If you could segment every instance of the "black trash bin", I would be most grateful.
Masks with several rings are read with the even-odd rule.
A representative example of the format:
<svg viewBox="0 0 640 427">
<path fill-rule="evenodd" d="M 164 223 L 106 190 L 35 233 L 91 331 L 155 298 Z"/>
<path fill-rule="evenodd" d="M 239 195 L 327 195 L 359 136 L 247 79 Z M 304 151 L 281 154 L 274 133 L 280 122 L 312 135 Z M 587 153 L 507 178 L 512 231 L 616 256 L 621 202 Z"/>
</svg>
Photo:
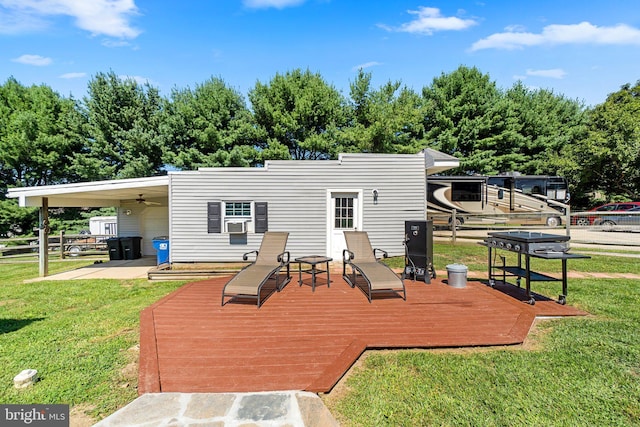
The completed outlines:
<svg viewBox="0 0 640 427">
<path fill-rule="evenodd" d="M 141 258 L 141 241 L 142 237 L 136 236 L 131 237 L 120 237 L 120 243 L 122 247 L 123 259 L 128 260 L 132 260 Z"/>
<path fill-rule="evenodd" d="M 122 260 L 123 256 L 122 247 L 120 242 L 120 238 L 114 237 L 116 238 L 108 238 L 106 241 L 109 254 L 109 260 Z"/>
</svg>

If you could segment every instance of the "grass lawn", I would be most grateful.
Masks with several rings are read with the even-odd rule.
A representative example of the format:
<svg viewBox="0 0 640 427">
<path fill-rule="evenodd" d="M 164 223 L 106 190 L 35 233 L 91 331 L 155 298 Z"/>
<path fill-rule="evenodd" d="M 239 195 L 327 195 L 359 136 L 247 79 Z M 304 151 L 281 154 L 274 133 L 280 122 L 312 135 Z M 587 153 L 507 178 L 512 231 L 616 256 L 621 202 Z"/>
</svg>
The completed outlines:
<svg viewBox="0 0 640 427">
<path fill-rule="evenodd" d="M 21 404 L 40 403 L 60 403 L 69 404 L 97 421 L 137 398 L 137 366 L 140 311 L 180 286 L 185 282 L 149 282 L 145 279 L 133 280 L 82 280 L 23 283 L 24 279 L 38 277 L 38 265 L 33 263 L 0 264 L 0 275 L 3 279 L 0 293 L 0 402 Z M 13 377 L 25 369 L 36 369 L 41 380 L 36 386 L 18 390 L 13 387 Z M 88 261 L 52 261 L 49 269 L 53 273 L 78 267 Z"/>
<path fill-rule="evenodd" d="M 344 426 L 511 425 L 640 425 L 640 338 L 637 332 L 640 319 L 640 280 L 627 279 L 569 280 L 569 302 L 593 314 L 589 317 L 544 321 L 536 328 L 532 343 L 518 347 L 446 351 L 402 351 L 369 353 L 338 393 L 325 396 L 325 402 Z M 22 282 L 38 275 L 38 263 L 0 264 L 0 379 L 0 403 L 67 403 L 77 412 L 86 413 L 96 422 L 137 397 L 137 365 L 140 311 L 181 286 L 184 282 L 149 282 L 145 280 L 90 280 Z M 459 244 L 436 243 L 434 253 L 438 271 L 455 262 L 466 263 L 471 271 L 484 271 L 486 267 L 486 249 L 476 244 Z M 591 260 L 570 260 L 568 269 L 587 272 L 640 273 L 640 262 L 636 259 L 595 255 Z M 36 386 L 18 390 L 13 387 L 13 377 L 26 368 L 38 370 L 41 380 Z M 89 261 L 50 261 L 51 273 L 77 267 Z M 535 292 L 553 296 L 557 293 L 558 283 L 535 283 Z M 559 271 L 561 265 L 550 262 L 534 267 L 541 271 Z M 401 259 L 390 259 L 390 263 L 403 267 Z"/>
<path fill-rule="evenodd" d="M 628 279 L 569 280 L 569 303 L 589 312 L 593 316 L 539 321 L 525 346 L 441 351 L 388 351 L 370 352 L 336 391 L 325 397 L 325 403 L 344 426 L 455 426 L 639 426 L 640 419 L 640 280 Z M 471 270 L 480 271 L 486 269 L 486 248 L 463 244 L 451 245 L 437 244 L 434 256 L 438 269 L 453 261 L 467 264 Z M 569 260 L 569 270 L 587 272 L 630 273 L 640 274 L 640 259 L 594 255 L 591 260 Z M 548 295 L 556 295 L 558 283 L 536 282 L 534 291 Z M 556 271 L 561 268 L 550 261 L 531 266 L 541 271 Z"/>
</svg>

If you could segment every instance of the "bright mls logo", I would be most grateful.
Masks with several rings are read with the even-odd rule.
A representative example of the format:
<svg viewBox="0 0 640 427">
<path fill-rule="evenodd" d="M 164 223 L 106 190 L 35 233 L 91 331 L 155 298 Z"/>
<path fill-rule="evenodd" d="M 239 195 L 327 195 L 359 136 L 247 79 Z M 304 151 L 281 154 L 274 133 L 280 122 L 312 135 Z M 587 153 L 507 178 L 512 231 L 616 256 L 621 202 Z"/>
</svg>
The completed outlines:
<svg viewBox="0 0 640 427">
<path fill-rule="evenodd" d="M 69 405 L 0 405 L 0 426 L 35 426 L 58 427 L 69 427 Z"/>
</svg>

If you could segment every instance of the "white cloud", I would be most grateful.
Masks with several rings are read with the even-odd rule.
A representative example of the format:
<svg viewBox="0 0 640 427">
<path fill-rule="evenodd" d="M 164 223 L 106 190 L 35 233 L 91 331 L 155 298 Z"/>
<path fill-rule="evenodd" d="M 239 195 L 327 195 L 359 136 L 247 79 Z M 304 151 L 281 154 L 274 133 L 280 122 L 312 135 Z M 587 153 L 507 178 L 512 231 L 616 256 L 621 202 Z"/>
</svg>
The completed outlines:
<svg viewBox="0 0 640 427">
<path fill-rule="evenodd" d="M 95 35 L 99 34 L 119 38 L 134 38 L 141 34 L 139 30 L 132 27 L 129 22 L 130 17 L 139 13 L 133 0 L 92 0 L 88 1 L 80 0 L 0 0 L 0 23 L 9 22 L 17 22 L 21 19 L 27 20 L 30 25 L 14 26 L 14 32 L 47 27 L 45 17 L 62 15 L 74 17 L 78 27 Z"/>
<path fill-rule="evenodd" d="M 19 34 L 42 30 L 48 26 L 47 22 L 41 18 L 17 11 L 12 11 L 8 13 L 2 9 L 2 2 L 0 2 L 0 34 Z"/>
<path fill-rule="evenodd" d="M 306 0 L 243 0 L 243 5 L 248 8 L 255 9 L 262 9 L 271 8 L 282 9 L 288 7 L 294 7 L 303 4 Z"/>
<path fill-rule="evenodd" d="M 430 35 L 437 31 L 456 31 L 466 29 L 477 24 L 476 20 L 468 19 L 463 19 L 452 16 L 449 17 L 443 16 L 438 8 L 426 7 L 421 7 L 417 10 L 409 10 L 408 13 L 418 17 L 412 21 L 403 24 L 399 27 L 392 27 L 382 24 L 378 26 L 388 31 L 406 32 L 419 34 Z"/>
<path fill-rule="evenodd" d="M 22 63 L 22 64 L 38 66 L 46 66 L 52 64 L 52 58 L 45 57 L 38 55 L 25 54 L 17 58 L 12 59 L 13 62 Z"/>
<path fill-rule="evenodd" d="M 121 80 L 125 81 L 128 80 L 132 80 L 136 82 L 137 84 L 142 85 L 148 84 L 151 86 L 158 86 L 154 81 L 148 78 L 140 76 L 130 75 L 120 75 L 118 76 Z"/>
<path fill-rule="evenodd" d="M 543 77 L 550 78 L 558 79 L 562 79 L 568 74 L 564 70 L 555 68 L 557 69 L 536 70 L 528 69 L 527 68 L 526 75 L 529 76 Z"/>
<path fill-rule="evenodd" d="M 80 72 L 72 72 L 70 73 L 66 73 L 59 76 L 59 78 L 67 79 L 71 79 L 82 78 L 86 76 L 87 74 L 88 73 Z"/>
<path fill-rule="evenodd" d="M 352 71 L 357 71 L 361 69 L 364 69 L 380 65 L 382 65 L 382 63 L 374 61 L 369 61 L 371 62 L 368 62 L 352 67 Z"/>
<path fill-rule="evenodd" d="M 574 44 L 621 45 L 640 45 L 640 30 L 624 24 L 608 27 L 600 27 L 587 22 L 577 24 L 565 25 L 551 25 L 544 27 L 541 33 L 537 34 L 528 32 L 507 30 L 506 32 L 493 34 L 474 43 L 471 48 L 472 51 L 487 49 L 505 49 L 510 50 L 539 45 Z"/>
<path fill-rule="evenodd" d="M 126 47 L 131 46 L 131 43 L 125 40 L 119 39 L 121 40 L 108 39 L 104 39 L 101 43 L 103 46 L 111 48 Z"/>
</svg>

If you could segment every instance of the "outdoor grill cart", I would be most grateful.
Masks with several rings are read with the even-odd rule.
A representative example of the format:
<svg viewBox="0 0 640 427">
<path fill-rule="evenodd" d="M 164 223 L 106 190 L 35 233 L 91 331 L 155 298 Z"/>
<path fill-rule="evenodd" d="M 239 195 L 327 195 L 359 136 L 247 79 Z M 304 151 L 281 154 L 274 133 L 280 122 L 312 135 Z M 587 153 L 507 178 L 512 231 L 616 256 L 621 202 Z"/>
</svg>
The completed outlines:
<svg viewBox="0 0 640 427">
<path fill-rule="evenodd" d="M 517 286 L 521 287 L 521 278 L 525 278 L 526 286 L 526 296 L 529 304 L 534 305 L 536 300 L 531 294 L 530 287 L 532 281 L 562 281 L 562 293 L 559 297 L 557 302 L 564 305 L 566 301 L 567 289 L 567 259 L 591 258 L 588 256 L 568 253 L 570 236 L 536 232 L 522 231 L 507 231 L 505 232 L 494 232 L 488 233 L 488 237 L 481 243 L 488 248 L 488 271 L 489 285 L 493 287 L 497 278 L 501 278 L 503 283 L 507 285 L 507 277 L 515 277 Z M 562 260 L 562 278 L 560 279 L 536 272 L 531 271 L 530 266 L 531 257 L 549 260 Z M 496 265 L 495 259 L 499 250 L 503 250 L 518 253 L 517 265 L 506 265 L 506 256 L 500 256 L 503 265 Z M 523 255 L 525 260 L 523 268 L 522 261 Z"/>
</svg>

